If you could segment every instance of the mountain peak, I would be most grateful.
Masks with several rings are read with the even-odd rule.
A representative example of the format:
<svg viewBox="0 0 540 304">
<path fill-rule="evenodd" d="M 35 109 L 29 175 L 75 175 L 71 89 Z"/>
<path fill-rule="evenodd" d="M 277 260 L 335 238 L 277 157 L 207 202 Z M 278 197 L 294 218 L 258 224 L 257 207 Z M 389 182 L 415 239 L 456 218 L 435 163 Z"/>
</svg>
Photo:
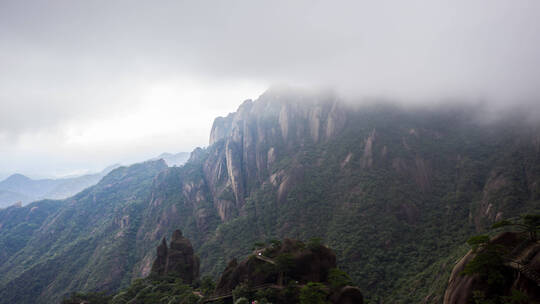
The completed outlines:
<svg viewBox="0 0 540 304">
<path fill-rule="evenodd" d="M 28 181 L 32 180 L 28 177 L 24 175 L 19 173 L 16 173 L 9 176 L 9 177 L 4 180 L 4 182 L 20 182 Z"/>
</svg>

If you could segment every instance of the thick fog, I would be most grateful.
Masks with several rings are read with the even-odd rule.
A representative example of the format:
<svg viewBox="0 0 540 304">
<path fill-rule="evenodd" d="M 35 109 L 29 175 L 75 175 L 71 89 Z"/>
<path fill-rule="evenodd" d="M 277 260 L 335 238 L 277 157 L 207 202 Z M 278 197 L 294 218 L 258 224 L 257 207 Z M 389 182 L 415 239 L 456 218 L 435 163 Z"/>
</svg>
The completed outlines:
<svg viewBox="0 0 540 304">
<path fill-rule="evenodd" d="M 358 100 L 368 97 L 382 97 L 408 103 L 435 103 L 443 100 L 480 101 L 488 107 L 504 112 L 508 108 L 523 106 L 538 109 L 540 94 L 540 1 L 481 1 L 174 1 L 14 1 L 2 0 L 0 7 L 0 177 L 16 171 L 36 175 L 59 175 L 99 169 L 113 163 L 143 160 L 164 152 L 190 151 L 196 146 L 205 145 L 213 117 L 233 111 L 244 99 L 255 98 L 271 85 L 278 84 L 306 87 L 331 87 L 347 98 Z"/>
</svg>

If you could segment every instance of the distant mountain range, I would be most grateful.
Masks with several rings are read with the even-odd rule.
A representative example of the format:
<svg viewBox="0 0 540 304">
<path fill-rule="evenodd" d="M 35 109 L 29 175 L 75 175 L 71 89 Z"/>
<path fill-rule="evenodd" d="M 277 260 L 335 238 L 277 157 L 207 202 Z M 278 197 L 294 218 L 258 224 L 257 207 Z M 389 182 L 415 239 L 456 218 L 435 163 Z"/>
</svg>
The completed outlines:
<svg viewBox="0 0 540 304">
<path fill-rule="evenodd" d="M 74 177 L 54 179 L 50 178 L 44 179 L 33 179 L 21 174 L 14 174 L 0 182 L 0 209 L 16 203 L 26 204 L 41 199 L 63 199 L 71 196 L 90 186 L 94 185 L 111 171 L 120 165 L 113 165 L 106 168 L 102 171 L 98 173 L 90 174 Z"/>
<path fill-rule="evenodd" d="M 12 175 L 0 182 L 0 208 L 4 208 L 17 203 L 25 204 L 42 199 L 64 199 L 74 195 L 83 190 L 98 183 L 102 178 L 114 169 L 120 167 L 119 163 L 105 168 L 102 172 L 79 176 L 54 179 L 53 178 L 39 179 L 32 179 L 24 175 L 16 173 Z M 187 162 L 191 153 L 185 152 L 178 153 L 163 153 L 150 160 L 156 160 L 163 159 L 168 167 L 180 166 Z"/>
</svg>

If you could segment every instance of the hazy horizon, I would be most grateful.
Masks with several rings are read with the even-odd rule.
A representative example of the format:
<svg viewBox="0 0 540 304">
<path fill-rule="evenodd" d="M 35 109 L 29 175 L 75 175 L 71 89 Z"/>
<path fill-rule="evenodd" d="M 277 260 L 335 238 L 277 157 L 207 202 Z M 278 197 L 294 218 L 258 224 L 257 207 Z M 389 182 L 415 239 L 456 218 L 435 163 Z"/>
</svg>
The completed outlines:
<svg viewBox="0 0 540 304">
<path fill-rule="evenodd" d="M 446 100 L 481 103 L 500 112 L 518 106 L 539 114 L 540 80 L 540 1 L 410 1 L 404 2 L 380 1 L 373 3 L 365 1 L 234 1 L 193 2 L 95 1 L 78 2 L 59 0 L 55 1 L 1 1 L 0 7 L 0 109 L 0 180 L 15 172 L 34 177 L 51 177 L 98 171 L 114 163 L 129 163 L 146 160 L 165 152 L 189 152 L 199 146 L 206 146 L 213 119 L 233 111 L 246 99 L 254 99 L 276 83 L 311 88 L 329 87 L 350 100 L 378 97 L 396 100 L 404 104 L 432 104 Z"/>
</svg>

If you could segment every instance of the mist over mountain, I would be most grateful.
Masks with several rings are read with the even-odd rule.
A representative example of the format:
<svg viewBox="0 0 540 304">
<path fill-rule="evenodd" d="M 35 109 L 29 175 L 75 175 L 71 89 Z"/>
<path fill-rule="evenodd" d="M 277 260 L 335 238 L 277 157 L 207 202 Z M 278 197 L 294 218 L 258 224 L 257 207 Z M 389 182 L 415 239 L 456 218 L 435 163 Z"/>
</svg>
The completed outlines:
<svg viewBox="0 0 540 304">
<path fill-rule="evenodd" d="M 284 1 L 131 1 L 1 0 L 0 5 L 0 263 L 0 304 L 129 304 L 272 303 L 276 304 L 351 303 L 524 304 L 540 302 L 540 34 L 540 1 L 534 0 Z"/>
<path fill-rule="evenodd" d="M 95 171 L 113 162 L 132 163 L 150 158 L 164 151 L 189 151 L 204 144 L 213 118 L 236 110 L 238 100 L 256 98 L 272 85 L 281 84 L 310 88 L 332 87 L 346 99 L 357 100 L 379 98 L 429 106 L 434 103 L 449 102 L 485 103 L 484 108 L 502 113 L 518 106 L 530 113 L 539 113 L 540 39 L 536 29 L 540 27 L 540 2 L 533 0 L 506 1 L 502 0 L 453 1 L 449 4 L 427 0 L 371 2 L 343 0 L 329 2 L 301 0 L 294 3 L 282 0 L 265 3 L 242 0 L 235 5 L 228 3 L 202 3 L 165 1 L 159 5 L 137 1 L 133 3 L 69 2 L 42 3 L 7 0 L 0 3 L 0 69 L 11 72 L 0 75 L 0 171 L 59 176 L 85 169 Z"/>
<path fill-rule="evenodd" d="M 178 228 L 189 238 L 200 261 L 201 274 L 215 277 L 224 270 L 229 259 L 245 255 L 256 241 L 287 238 L 306 239 L 318 237 L 335 249 L 338 266 L 349 273 L 368 301 L 400 303 L 441 302 L 453 264 L 466 250 L 464 243 L 471 234 L 485 231 L 493 222 L 528 212 L 537 212 L 540 205 L 540 134 L 538 125 L 513 119 L 479 122 L 475 111 L 466 107 L 423 108 L 414 111 L 391 104 L 350 105 L 329 94 L 306 94 L 302 91 L 270 90 L 257 99 L 244 101 L 236 112 L 214 119 L 207 148 L 196 148 L 183 166 L 167 167 L 162 159 L 115 169 L 94 186 L 66 200 L 55 202 L 44 201 L 21 207 L 14 206 L 0 211 L 0 257 L 0 303 L 51 303 L 74 291 L 115 291 L 128 285 L 131 279 L 149 275 L 157 244 Z"/>
<path fill-rule="evenodd" d="M 163 153 L 161 154 L 157 157 L 152 160 L 163 159 L 166 163 L 169 167 L 175 166 L 180 166 L 186 163 L 190 157 L 190 153 L 188 152 L 180 152 L 175 154 L 171 153 Z"/>
</svg>

